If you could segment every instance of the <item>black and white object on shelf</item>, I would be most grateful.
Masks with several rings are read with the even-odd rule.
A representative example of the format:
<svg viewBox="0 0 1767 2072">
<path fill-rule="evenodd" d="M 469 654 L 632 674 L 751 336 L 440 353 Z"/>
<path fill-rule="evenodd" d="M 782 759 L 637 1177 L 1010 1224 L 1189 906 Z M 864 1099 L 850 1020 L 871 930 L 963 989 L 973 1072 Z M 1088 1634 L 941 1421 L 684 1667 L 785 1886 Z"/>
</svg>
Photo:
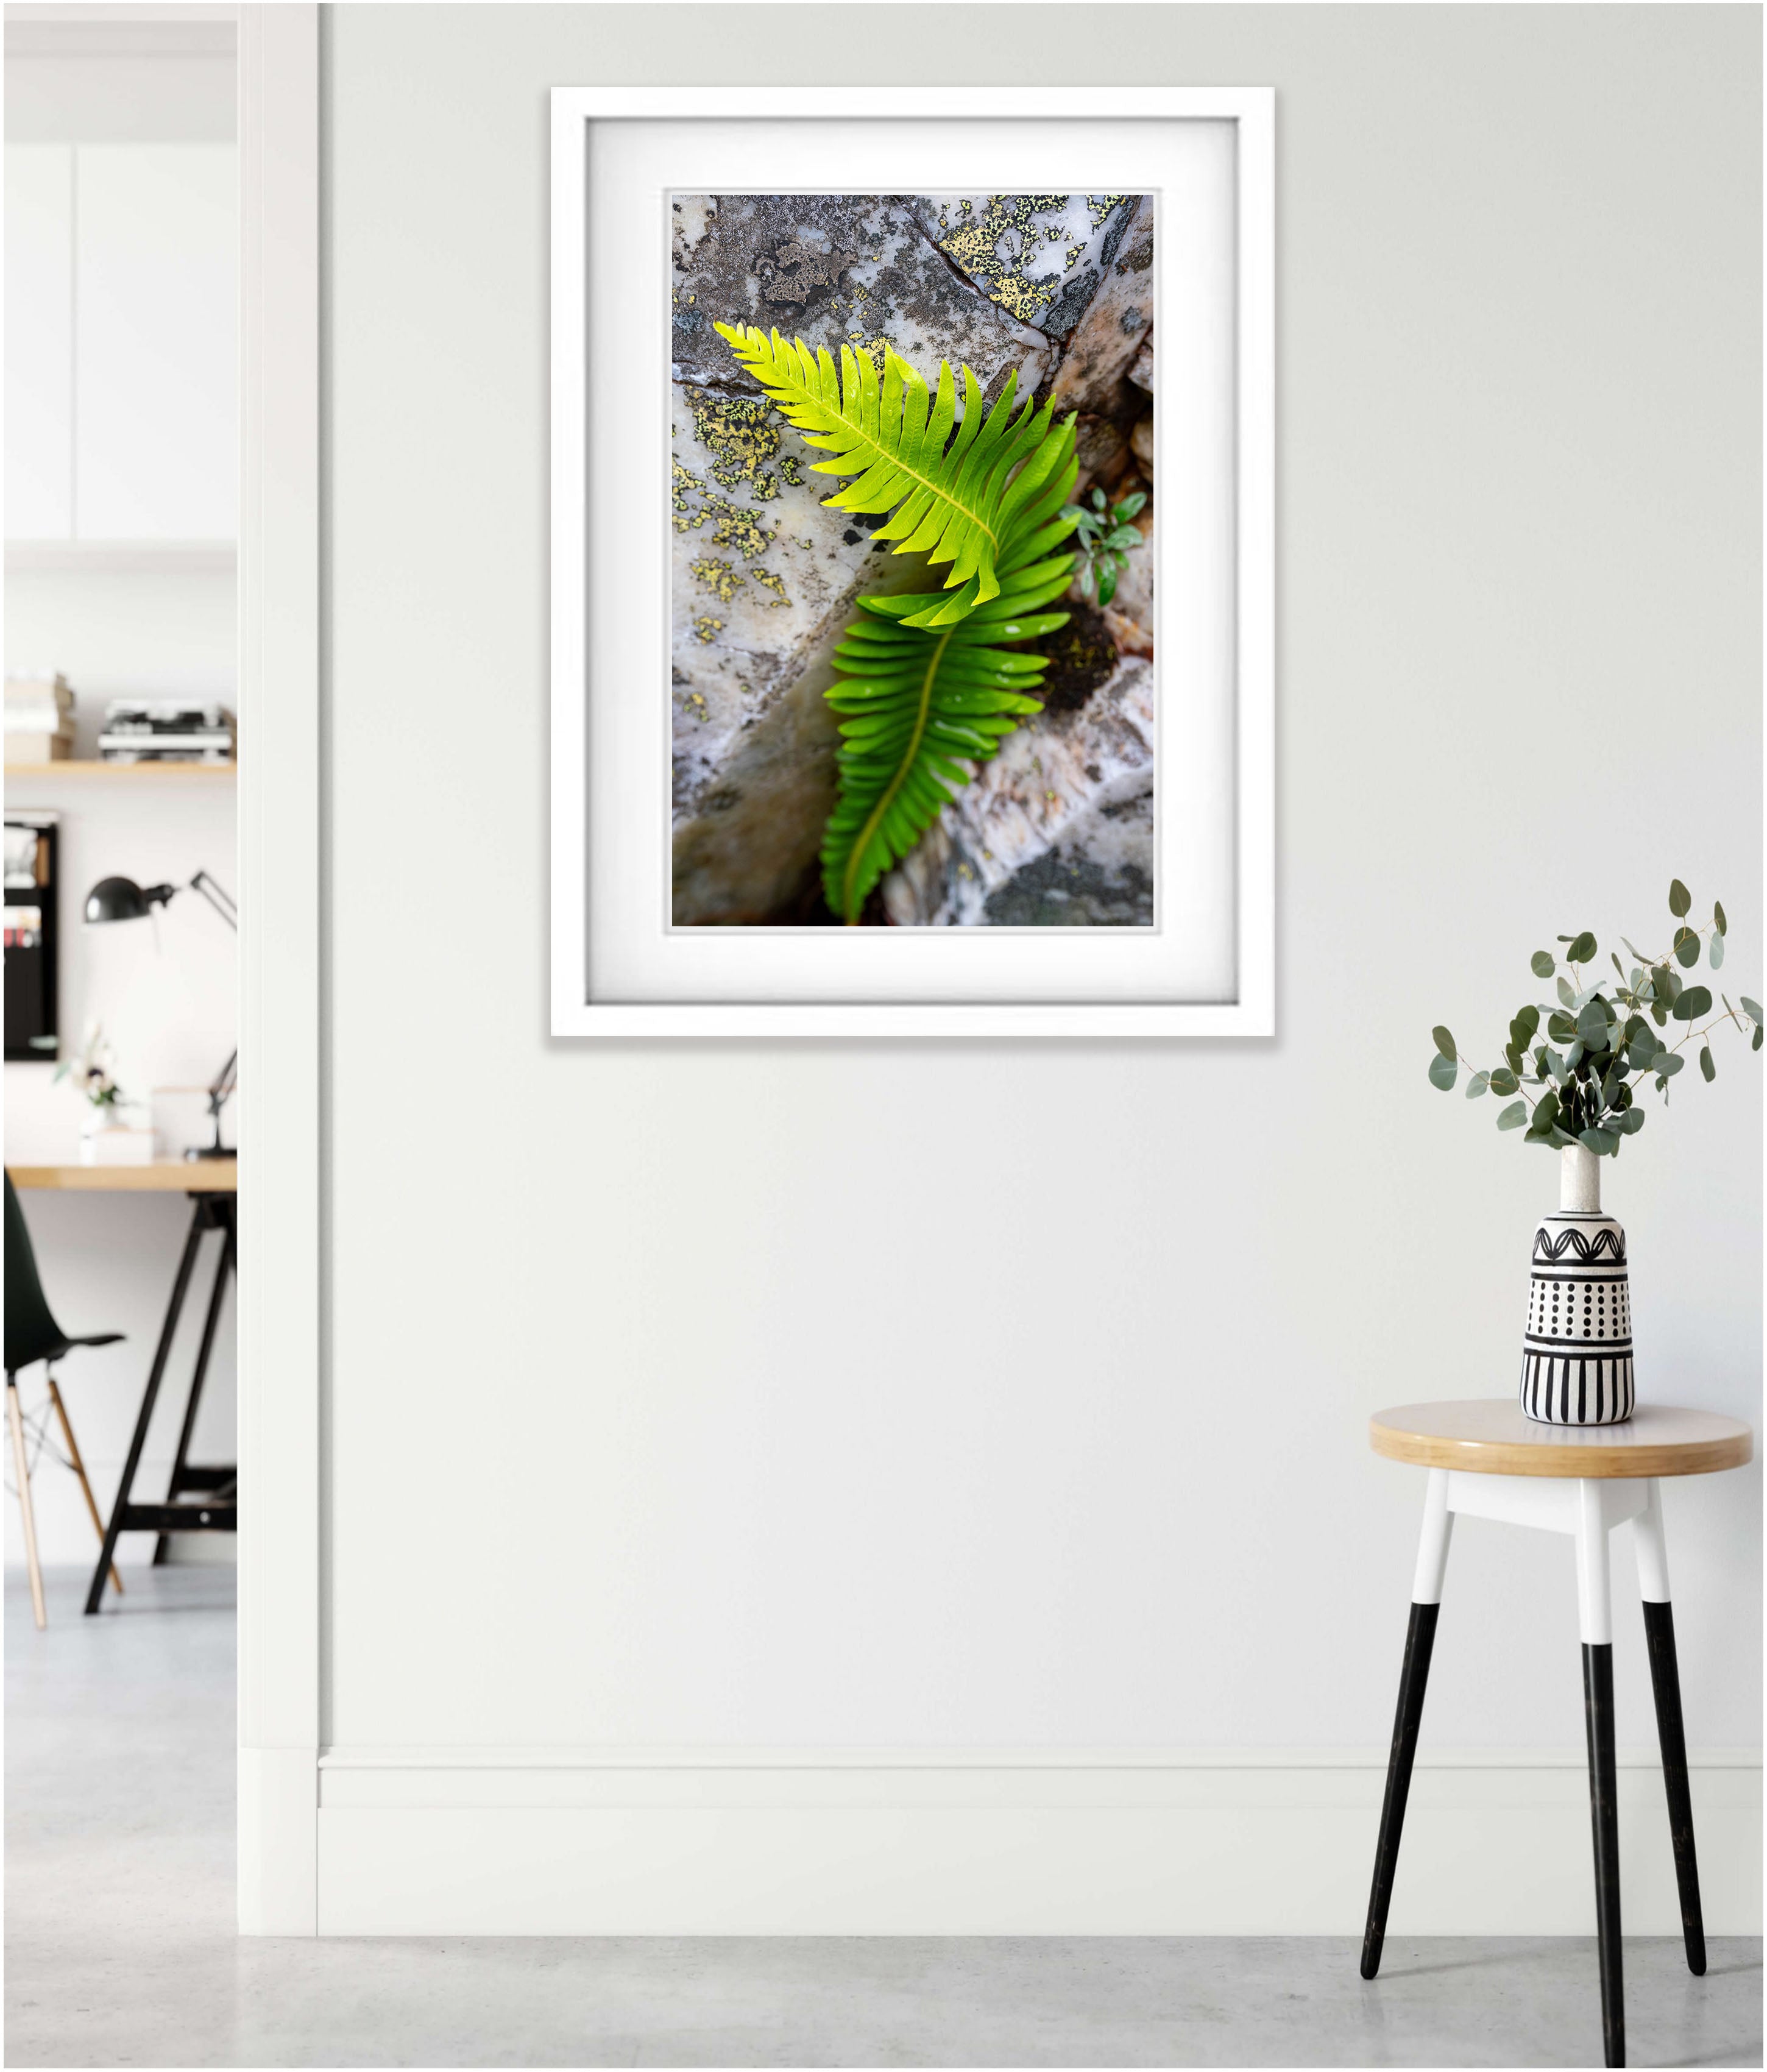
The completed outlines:
<svg viewBox="0 0 1767 2072">
<path fill-rule="evenodd" d="M 235 754 L 235 725 L 232 713 L 219 704 L 176 700 L 118 700 L 109 704 L 98 744 L 101 760 L 125 763 L 159 762 L 232 763 Z"/>
</svg>

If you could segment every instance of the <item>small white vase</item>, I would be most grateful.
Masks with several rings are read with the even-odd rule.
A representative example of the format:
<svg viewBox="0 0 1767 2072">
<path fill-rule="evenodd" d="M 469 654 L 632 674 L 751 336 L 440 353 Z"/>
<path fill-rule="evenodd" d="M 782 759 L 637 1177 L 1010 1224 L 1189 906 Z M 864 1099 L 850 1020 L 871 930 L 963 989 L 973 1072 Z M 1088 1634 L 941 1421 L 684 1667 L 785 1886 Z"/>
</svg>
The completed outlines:
<svg viewBox="0 0 1767 2072">
<path fill-rule="evenodd" d="M 1557 1213 L 1543 1219 L 1534 1235 L 1530 1297 L 1519 1395 L 1524 1413 L 1538 1421 L 1572 1425 L 1606 1425 L 1626 1420 L 1636 1402 L 1625 1232 L 1600 1207 L 1601 1160 L 1584 1147 L 1575 1145 L 1561 1151 L 1560 1205 Z"/>
</svg>

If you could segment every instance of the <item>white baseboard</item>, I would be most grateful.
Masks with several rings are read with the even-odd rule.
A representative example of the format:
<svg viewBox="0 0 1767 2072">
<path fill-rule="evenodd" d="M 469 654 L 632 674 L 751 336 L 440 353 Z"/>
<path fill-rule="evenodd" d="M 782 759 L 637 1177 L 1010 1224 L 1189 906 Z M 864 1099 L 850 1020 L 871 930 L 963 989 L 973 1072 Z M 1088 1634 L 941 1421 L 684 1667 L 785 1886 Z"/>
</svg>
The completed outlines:
<svg viewBox="0 0 1767 2072">
<path fill-rule="evenodd" d="M 238 1927 L 241 1935 L 311 1936 L 316 1933 L 316 1752 L 311 1748 L 240 1748 L 237 1758 Z"/>
<path fill-rule="evenodd" d="M 320 1759 L 317 1920 L 321 1934 L 1361 1934 L 1384 1778 L 1386 1752 L 946 1753 L 335 1750 Z M 1582 1751 L 1420 1753 L 1390 1924 L 1391 1934 L 1588 1934 L 1594 1930 L 1589 1818 Z M 1691 1779 L 1707 1929 L 1713 1935 L 1761 1933 L 1761 1755 L 1753 1749 L 1711 1751 L 1692 1758 Z M 1624 1926 L 1631 1934 L 1679 1934 L 1679 1921 L 1662 1782 L 1653 1750 L 1622 1751 L 1619 1782 Z"/>
</svg>

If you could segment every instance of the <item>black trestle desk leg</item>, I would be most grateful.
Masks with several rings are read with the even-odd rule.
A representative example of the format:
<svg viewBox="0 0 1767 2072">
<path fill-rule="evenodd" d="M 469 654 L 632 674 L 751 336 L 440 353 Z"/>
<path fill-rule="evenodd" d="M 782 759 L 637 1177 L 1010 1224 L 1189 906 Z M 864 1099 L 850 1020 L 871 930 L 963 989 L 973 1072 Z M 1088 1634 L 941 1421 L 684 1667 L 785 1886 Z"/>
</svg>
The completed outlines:
<svg viewBox="0 0 1767 2072">
<path fill-rule="evenodd" d="M 1413 1601 L 1411 1608 L 1360 1970 L 1364 1980 L 1374 1979 L 1379 1967 L 1440 1605 Z"/>
<path fill-rule="evenodd" d="M 233 1237 L 230 1224 L 224 1216 L 215 1219 L 223 1236 L 187 1405 L 167 1487 L 167 1502 L 175 1502 L 184 1492 L 188 1454 L 228 1283 L 233 1268 Z M 171 1536 L 162 1531 L 156 1540 L 152 1565 L 164 1565 L 171 1544 Z"/>
<path fill-rule="evenodd" d="M 207 1222 L 202 1202 L 198 1199 L 175 1281 L 173 1290 L 95 1572 L 84 1608 L 85 1615 L 96 1615 L 99 1611 L 118 1536 L 129 1510 L 135 1475 Z"/>
<path fill-rule="evenodd" d="M 1582 1651 L 1599 1950 L 1601 2008 L 1605 2064 L 1609 2067 L 1625 2065 L 1625 2047 L 1613 1683 L 1612 1643 L 1584 1643 Z"/>
<path fill-rule="evenodd" d="M 1687 1964 L 1693 1975 L 1703 1975 L 1707 1963 L 1671 1604 L 1645 1600 L 1642 1605 Z"/>
</svg>

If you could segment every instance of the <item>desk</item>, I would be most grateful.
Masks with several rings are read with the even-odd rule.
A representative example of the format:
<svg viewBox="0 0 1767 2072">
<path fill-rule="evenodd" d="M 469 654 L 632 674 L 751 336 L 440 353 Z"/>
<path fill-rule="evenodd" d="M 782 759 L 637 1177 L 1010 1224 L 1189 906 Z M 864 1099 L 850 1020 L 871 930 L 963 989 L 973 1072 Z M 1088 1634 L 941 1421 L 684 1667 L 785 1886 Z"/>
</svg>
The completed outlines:
<svg viewBox="0 0 1767 2072">
<path fill-rule="evenodd" d="M 86 1607 L 88 1615 L 98 1612 L 118 1536 L 124 1530 L 150 1530 L 158 1534 L 154 1563 L 163 1564 L 172 1531 L 236 1530 L 236 1465 L 191 1463 L 188 1451 L 228 1282 L 236 1270 L 237 1160 L 158 1161 L 146 1166 L 8 1165 L 14 1186 L 20 1190 L 182 1193 L 194 1204 L 191 1219 Z M 158 1504 L 137 1503 L 132 1492 L 144 1444 L 203 1236 L 212 1230 L 222 1238 L 187 1401 L 165 1499 Z"/>
</svg>

